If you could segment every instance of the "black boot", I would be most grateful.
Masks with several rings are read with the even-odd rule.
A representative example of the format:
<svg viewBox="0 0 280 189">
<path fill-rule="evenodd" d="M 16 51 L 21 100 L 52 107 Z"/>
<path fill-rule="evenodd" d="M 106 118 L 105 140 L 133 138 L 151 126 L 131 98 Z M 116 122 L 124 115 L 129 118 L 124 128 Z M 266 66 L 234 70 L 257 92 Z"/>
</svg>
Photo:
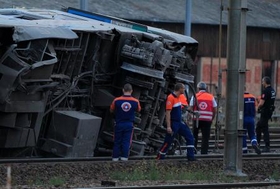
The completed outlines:
<svg viewBox="0 0 280 189">
<path fill-rule="evenodd" d="M 265 148 L 261 151 L 264 152 L 270 152 L 270 147 L 269 146 L 265 146 Z"/>
<path fill-rule="evenodd" d="M 257 144 L 253 144 L 252 146 L 257 154 L 260 155 L 261 153 L 261 151 L 258 145 Z"/>
</svg>

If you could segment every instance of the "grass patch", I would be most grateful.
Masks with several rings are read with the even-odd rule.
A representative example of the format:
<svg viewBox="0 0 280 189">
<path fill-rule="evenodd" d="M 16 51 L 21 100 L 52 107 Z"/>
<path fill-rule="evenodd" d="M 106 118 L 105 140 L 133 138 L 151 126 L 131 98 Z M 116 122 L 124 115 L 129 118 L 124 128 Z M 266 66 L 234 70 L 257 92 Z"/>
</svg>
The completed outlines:
<svg viewBox="0 0 280 189">
<path fill-rule="evenodd" d="M 148 171 L 140 169 L 141 168 L 135 168 L 134 170 L 120 171 L 115 171 L 111 173 L 110 177 L 115 180 L 128 181 L 148 180 L 159 180 L 160 178 L 160 174 L 158 170 L 156 169 L 152 169 Z"/>
<path fill-rule="evenodd" d="M 132 169 L 118 171 L 114 171 L 109 175 L 111 179 L 115 180 L 124 181 L 133 181 L 148 180 L 152 181 L 163 180 L 180 180 L 201 181 L 209 181 L 216 180 L 217 177 L 222 177 L 216 172 L 207 171 L 199 170 L 195 171 L 191 170 L 188 170 L 186 166 L 185 170 L 183 167 L 171 167 L 166 170 L 160 165 L 153 161 L 149 162 L 144 162 L 141 166 L 130 168 Z"/>
<path fill-rule="evenodd" d="M 34 183 L 34 185 L 43 186 L 44 184 L 44 182 L 40 179 L 36 179 Z"/>
<path fill-rule="evenodd" d="M 66 182 L 67 182 L 65 178 L 57 176 L 53 177 L 48 179 L 44 178 L 37 177 L 39 178 L 30 179 L 26 180 L 26 183 L 24 183 L 24 185 L 33 186 L 31 187 L 36 186 L 45 187 L 50 188 L 54 186 L 55 187 L 60 187 L 66 184 Z M 18 185 L 17 183 L 16 185 Z"/>
<path fill-rule="evenodd" d="M 278 180 L 280 179 L 280 171 L 278 170 L 274 170 L 274 171 L 271 176 L 271 179 Z"/>
<path fill-rule="evenodd" d="M 245 176 L 245 177 L 240 176 L 242 177 L 234 176 L 226 175 L 222 173 L 221 173 L 218 175 L 218 179 L 216 179 L 220 181 L 218 182 L 224 183 L 228 183 L 243 182 L 247 182 L 249 181 L 248 177 Z"/>
<path fill-rule="evenodd" d="M 35 181 L 34 179 L 30 179 L 26 180 L 27 185 L 43 185 L 44 183 L 41 179 L 35 178 Z"/>
<path fill-rule="evenodd" d="M 113 180 L 128 181 L 133 181 L 148 180 L 152 181 L 161 180 L 182 180 L 203 181 L 209 181 L 213 180 L 216 176 L 210 172 L 206 173 L 202 171 L 183 171 L 185 170 L 178 171 L 174 171 L 170 170 L 167 172 L 163 172 L 157 169 L 152 169 L 148 171 L 144 171 L 139 169 L 140 168 L 136 168 L 133 172 L 127 171 L 117 171 L 113 172 L 110 176 Z"/>
<path fill-rule="evenodd" d="M 52 177 L 54 178 L 50 178 L 49 183 L 49 185 L 56 186 L 56 187 L 61 186 L 65 184 L 65 179 L 60 177 Z"/>
</svg>

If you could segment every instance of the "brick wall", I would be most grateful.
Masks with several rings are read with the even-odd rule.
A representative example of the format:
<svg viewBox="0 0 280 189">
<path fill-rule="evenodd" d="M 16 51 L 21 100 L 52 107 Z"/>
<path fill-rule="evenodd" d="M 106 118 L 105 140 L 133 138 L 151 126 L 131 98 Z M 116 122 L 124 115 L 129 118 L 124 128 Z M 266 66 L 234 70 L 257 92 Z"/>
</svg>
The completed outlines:
<svg viewBox="0 0 280 189">
<path fill-rule="evenodd" d="M 259 59 L 247 59 L 246 62 L 246 70 L 247 68 L 246 77 L 246 83 L 247 91 L 248 91 L 257 97 L 261 94 L 261 90 L 262 68 L 263 61 Z M 197 77 L 201 80 L 205 82 L 210 86 L 218 86 L 219 59 L 217 58 L 202 57 L 199 62 L 200 66 Z M 280 74 L 276 74 L 280 72 L 280 65 L 276 64 L 275 65 L 274 64 L 275 68 L 274 76 L 272 76 L 272 79 L 275 78 L 275 83 L 273 87 L 277 90 L 277 99 L 280 99 L 280 87 L 276 86 L 277 83 L 280 83 Z M 225 97 L 226 93 L 226 75 L 227 75 L 226 71 L 222 71 L 222 97 L 226 98 Z M 221 70 L 225 70 L 227 66 L 226 65 L 227 63 L 225 58 L 221 58 Z M 216 94 L 215 90 L 213 90 L 213 88 L 209 90 L 214 94 Z"/>
<path fill-rule="evenodd" d="M 201 57 L 198 64 L 200 63 L 197 75 L 197 79 L 206 82 L 210 87 L 210 92 L 216 95 L 216 91 L 215 91 L 213 86 L 217 86 L 218 84 L 219 61 L 219 59 L 217 58 Z M 246 69 L 248 70 L 246 73 L 246 84 L 247 90 L 251 93 L 256 97 L 260 96 L 261 92 L 261 83 L 262 75 L 263 61 L 259 59 L 246 59 Z M 280 84 L 280 66 L 277 61 L 274 65 L 274 69 L 272 79 L 274 79 L 274 86 L 273 86 L 277 93 L 276 108 L 274 114 L 280 116 L 280 86 L 278 87 L 278 83 Z M 222 97 L 220 105 L 221 105 L 221 111 L 223 112 L 225 111 L 226 85 L 226 71 L 222 71 Z M 221 58 L 221 69 L 226 69 L 227 62 L 225 58 Z"/>
</svg>

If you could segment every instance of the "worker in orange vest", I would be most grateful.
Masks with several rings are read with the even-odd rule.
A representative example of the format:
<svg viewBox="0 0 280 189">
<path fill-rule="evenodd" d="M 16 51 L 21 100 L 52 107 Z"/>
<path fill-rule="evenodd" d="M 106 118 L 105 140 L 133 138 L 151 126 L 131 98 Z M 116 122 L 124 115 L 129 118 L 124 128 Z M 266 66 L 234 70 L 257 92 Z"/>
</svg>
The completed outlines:
<svg viewBox="0 0 280 189">
<path fill-rule="evenodd" d="M 193 110 L 194 112 L 198 111 L 198 124 L 196 124 L 196 119 L 194 116 L 193 121 L 194 119 L 193 128 L 193 133 L 195 140 L 195 147 L 197 150 L 198 136 L 199 130 L 201 130 L 202 136 L 201 150 L 201 154 L 206 154 L 208 153 L 209 143 L 210 134 L 212 121 L 213 121 L 216 115 L 217 109 L 217 104 L 215 99 L 213 95 L 207 92 L 207 87 L 206 83 L 202 82 L 197 83 L 197 87 L 199 91 L 200 92 L 196 93 L 197 104 L 193 97 L 191 98 L 190 103 L 190 110 Z"/>
</svg>

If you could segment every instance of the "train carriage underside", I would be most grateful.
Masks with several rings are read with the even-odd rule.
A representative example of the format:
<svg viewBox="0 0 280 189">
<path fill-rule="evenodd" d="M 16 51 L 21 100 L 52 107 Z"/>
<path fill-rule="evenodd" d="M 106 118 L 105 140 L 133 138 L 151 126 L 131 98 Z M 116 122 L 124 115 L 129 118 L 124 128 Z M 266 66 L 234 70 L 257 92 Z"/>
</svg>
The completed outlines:
<svg viewBox="0 0 280 189">
<path fill-rule="evenodd" d="M 10 9 L 0 11 L 0 144 L 0 157 L 13 157 L 51 154 L 62 157 L 85 157 L 103 155 L 110 155 L 113 143 L 113 134 L 114 124 L 113 117 L 109 112 L 109 106 L 114 98 L 122 94 L 122 86 L 126 83 L 131 83 L 134 89 L 133 96 L 139 99 L 143 110 L 136 114 L 135 125 L 131 151 L 131 155 L 151 155 L 162 145 L 165 133 L 164 121 L 165 109 L 165 99 L 172 90 L 176 82 L 182 82 L 191 87 L 194 77 L 190 74 L 197 51 L 198 44 L 193 38 L 154 28 L 150 28 L 146 31 L 138 31 L 120 26 L 105 23 L 59 11 L 31 11 Z M 46 12 L 52 13 L 50 17 Z"/>
</svg>

